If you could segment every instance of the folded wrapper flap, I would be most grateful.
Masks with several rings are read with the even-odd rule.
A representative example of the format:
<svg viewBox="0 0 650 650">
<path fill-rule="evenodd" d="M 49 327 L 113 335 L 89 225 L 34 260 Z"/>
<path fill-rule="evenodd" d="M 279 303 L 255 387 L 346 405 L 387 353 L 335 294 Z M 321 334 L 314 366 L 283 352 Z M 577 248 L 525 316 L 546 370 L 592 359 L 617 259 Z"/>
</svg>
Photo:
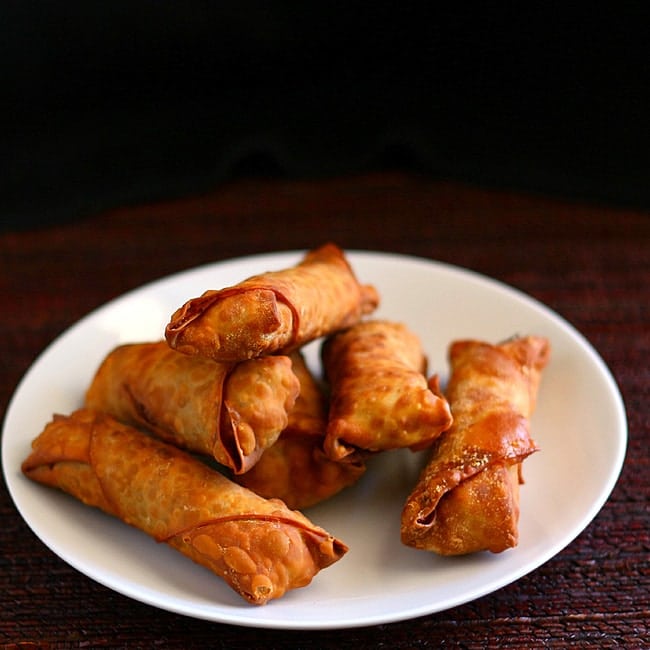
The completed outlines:
<svg viewBox="0 0 650 650">
<path fill-rule="evenodd" d="M 540 449 L 530 436 L 526 418 L 507 410 L 500 412 L 493 412 L 478 423 L 462 430 L 463 442 L 454 441 L 452 446 L 449 438 L 444 436 L 435 441 L 432 450 L 432 460 L 424 469 L 416 487 L 405 507 L 404 519 L 411 521 L 410 535 L 415 538 L 419 529 L 423 533 L 433 524 L 437 507 L 441 498 L 460 484 L 495 464 L 511 465 L 520 463 L 531 454 Z M 499 434 L 487 438 L 484 433 L 484 428 Z M 453 453 L 458 449 L 463 449 L 463 454 Z"/>
<path fill-rule="evenodd" d="M 208 290 L 199 296 L 191 299 L 175 311 L 165 329 L 165 337 L 172 348 L 184 354 L 201 356 L 206 349 L 218 350 L 221 360 L 233 361 L 260 356 L 266 352 L 266 339 L 273 334 L 278 334 L 284 329 L 283 334 L 290 338 L 296 336 L 299 326 L 299 315 L 289 300 L 277 289 L 271 286 L 255 285 L 250 281 L 240 286 L 234 286 L 219 290 Z M 229 327 L 220 328 L 218 324 L 241 321 L 245 322 L 254 320 L 256 326 L 245 339 L 241 333 L 244 352 L 224 353 L 228 346 L 228 337 L 231 331 Z M 198 323 L 210 310 L 221 307 L 220 319 L 213 324 L 208 318 Z M 288 327 L 283 327 L 283 319 L 280 312 L 280 305 L 286 306 L 291 315 Z M 198 327 L 192 328 L 193 322 L 197 322 Z"/>
</svg>

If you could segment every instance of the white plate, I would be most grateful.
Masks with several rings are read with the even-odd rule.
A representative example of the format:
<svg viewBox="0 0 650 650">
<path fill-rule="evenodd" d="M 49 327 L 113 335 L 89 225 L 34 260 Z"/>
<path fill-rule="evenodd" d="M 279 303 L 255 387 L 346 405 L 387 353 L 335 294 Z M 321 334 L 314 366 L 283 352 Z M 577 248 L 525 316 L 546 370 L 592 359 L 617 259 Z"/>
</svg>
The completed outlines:
<svg viewBox="0 0 650 650">
<path fill-rule="evenodd" d="M 521 491 L 520 541 L 518 547 L 498 555 L 482 554 L 459 558 L 443 558 L 402 546 L 398 537 L 402 502 L 415 480 L 419 458 L 409 451 L 389 452 L 377 457 L 360 483 L 329 501 L 306 511 L 307 516 L 349 544 L 350 551 L 342 560 L 318 574 L 312 583 L 262 607 L 249 606 L 220 580 L 165 545 L 158 545 L 142 533 L 63 494 L 28 481 L 18 470 L 33 440 L 54 412 L 67 413 L 80 406 L 84 392 L 102 358 L 118 343 L 159 339 L 173 309 L 207 289 L 231 285 L 254 273 L 293 265 L 303 254 L 295 251 L 229 260 L 180 273 L 136 289 L 94 311 L 65 332 L 42 353 L 19 384 L 6 415 L 1 456 L 7 484 L 15 504 L 31 529 L 51 550 L 82 573 L 116 591 L 159 608 L 207 620 L 256 627 L 295 629 L 345 628 L 398 621 L 444 610 L 497 590 L 539 567 L 571 542 L 588 525 L 606 501 L 620 473 L 626 449 L 627 429 L 623 402 L 611 374 L 591 345 L 567 322 L 535 300 L 501 283 L 453 266 L 392 254 L 352 251 L 347 253 L 361 282 L 375 284 L 383 299 L 376 316 L 405 322 L 421 337 L 433 371 L 439 372 L 444 384 L 447 374 L 446 348 L 453 339 L 471 337 L 496 342 L 516 334 L 534 333 L 551 339 L 552 359 L 544 374 L 531 429 L 542 450 L 524 463 L 526 482 Z M 318 365 L 317 343 L 307 347 L 308 360 L 315 370 Z"/>
</svg>

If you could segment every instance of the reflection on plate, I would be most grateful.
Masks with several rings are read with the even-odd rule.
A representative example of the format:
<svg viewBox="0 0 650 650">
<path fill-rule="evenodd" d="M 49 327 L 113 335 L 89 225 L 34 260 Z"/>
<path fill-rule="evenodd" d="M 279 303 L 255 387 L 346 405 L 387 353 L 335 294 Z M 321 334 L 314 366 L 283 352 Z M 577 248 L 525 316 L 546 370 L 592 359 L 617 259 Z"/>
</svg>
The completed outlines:
<svg viewBox="0 0 650 650">
<path fill-rule="evenodd" d="M 164 545 L 158 545 L 142 533 L 67 496 L 31 483 L 20 474 L 20 464 L 28 453 L 30 443 L 54 412 L 68 413 L 81 405 L 83 394 L 102 358 L 118 343 L 159 339 L 173 309 L 207 289 L 231 285 L 255 273 L 294 265 L 302 255 L 301 251 L 242 258 L 199 268 L 168 277 L 128 293 L 88 315 L 53 342 L 34 363 L 18 387 L 6 415 L 1 456 L 7 484 L 18 510 L 37 536 L 54 552 L 82 573 L 116 591 L 153 606 L 202 619 L 248 626 L 291 629 L 341 628 L 398 621 L 444 610 L 497 590 L 540 566 L 571 542 L 593 519 L 611 492 L 621 470 L 628 436 L 622 399 L 608 369 L 589 343 L 564 320 L 536 301 L 500 283 L 456 267 L 415 258 L 389 254 L 355 251 L 347 253 L 361 282 L 374 283 L 383 299 L 376 316 L 406 322 L 422 339 L 431 372 L 439 372 L 444 385 L 447 374 L 446 346 L 455 338 L 471 337 L 496 342 L 516 334 L 534 333 L 551 339 L 552 359 L 544 374 L 531 430 L 543 450 L 524 462 L 526 483 L 521 490 L 520 546 L 498 555 L 486 554 L 446 559 L 401 545 L 399 534 L 401 504 L 415 482 L 419 457 L 407 451 L 387 452 L 375 458 L 359 484 L 306 512 L 310 518 L 347 543 L 351 550 L 341 561 L 318 574 L 312 583 L 262 607 L 248 606 L 219 579 Z M 318 341 L 306 349 L 308 361 L 317 370 Z"/>
</svg>

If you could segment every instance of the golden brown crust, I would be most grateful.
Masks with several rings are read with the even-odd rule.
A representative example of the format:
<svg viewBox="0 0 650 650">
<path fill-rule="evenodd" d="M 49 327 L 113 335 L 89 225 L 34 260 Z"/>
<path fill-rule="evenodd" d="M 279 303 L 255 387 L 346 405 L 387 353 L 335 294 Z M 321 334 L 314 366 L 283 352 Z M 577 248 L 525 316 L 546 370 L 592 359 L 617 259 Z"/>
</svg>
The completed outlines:
<svg viewBox="0 0 650 650">
<path fill-rule="evenodd" d="M 189 300 L 173 314 L 165 330 L 165 337 L 172 348 L 189 355 L 199 355 L 219 361 L 237 361 L 274 353 L 289 353 L 310 341 L 353 324 L 377 307 L 380 298 L 373 286 L 360 284 L 342 251 L 333 244 L 327 244 L 307 253 L 301 262 L 294 267 L 253 276 L 233 286 L 218 290 L 208 290 L 198 297 Z"/>
<path fill-rule="evenodd" d="M 68 492 L 88 505 L 97 507 L 148 534 L 158 541 L 167 543 L 220 576 L 248 602 L 259 605 L 281 596 L 288 590 L 307 585 L 321 569 L 337 561 L 348 550 L 344 544 L 278 500 L 267 500 L 236 484 L 179 449 L 142 433 L 106 415 L 87 409 L 82 409 L 67 417 L 56 416 L 33 442 L 31 455 L 23 462 L 22 471 L 31 479 Z"/>
<path fill-rule="evenodd" d="M 250 470 L 233 478 L 240 484 L 267 498 L 274 497 L 282 499 L 290 508 L 297 509 L 307 508 L 328 498 L 356 482 L 366 470 L 365 459 L 359 456 L 349 462 L 339 463 L 328 458 L 323 450 L 327 420 L 327 399 L 324 391 L 308 369 L 301 354 L 296 352 L 291 355 L 294 371 L 300 381 L 301 389 L 295 405 L 289 415 L 289 424 L 279 438 Z"/>
<path fill-rule="evenodd" d="M 136 343 L 119 346 L 108 354 L 98 369 L 86 395 L 86 406 L 109 414 L 126 423 L 145 428 L 162 438 L 192 451 L 212 456 L 220 463 L 238 473 L 248 470 L 259 458 L 265 449 L 274 443 L 288 422 L 288 417 L 299 391 L 299 381 L 293 372 L 290 359 L 285 356 L 276 356 L 230 364 L 184 355 L 171 349 L 164 341 L 149 343 Z"/>
<path fill-rule="evenodd" d="M 539 449 L 529 432 L 529 418 L 534 409 L 542 370 L 548 362 L 550 347 L 546 338 L 530 336 L 495 345 L 477 341 L 457 341 L 450 346 L 451 375 L 446 393 L 454 416 L 454 424 L 435 443 L 431 457 L 404 505 L 401 528 L 402 541 L 408 545 L 446 555 L 455 555 L 484 550 L 499 552 L 518 544 L 518 487 L 522 460 Z"/>
<path fill-rule="evenodd" d="M 418 337 L 403 324 L 381 320 L 371 320 L 362 322 L 331 337 L 324 343 L 322 353 L 324 370 L 332 390 L 325 450 L 332 459 L 340 460 L 360 449 L 374 452 L 399 448 L 416 449 L 430 445 L 451 423 L 450 409 L 446 399 L 438 392 L 435 383 L 428 384 L 425 376 L 426 360 Z"/>
</svg>

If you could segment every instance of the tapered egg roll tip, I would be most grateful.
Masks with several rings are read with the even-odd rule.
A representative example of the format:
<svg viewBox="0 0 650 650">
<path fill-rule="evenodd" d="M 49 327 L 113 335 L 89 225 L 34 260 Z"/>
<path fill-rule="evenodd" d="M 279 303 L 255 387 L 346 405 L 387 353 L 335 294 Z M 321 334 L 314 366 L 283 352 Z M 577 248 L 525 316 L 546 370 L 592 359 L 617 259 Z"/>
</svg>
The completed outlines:
<svg viewBox="0 0 650 650">
<path fill-rule="evenodd" d="M 360 286 L 361 296 L 361 314 L 364 316 L 373 313 L 378 307 L 381 301 L 379 292 L 374 285 L 365 284 Z"/>
<path fill-rule="evenodd" d="M 296 519 L 287 519 L 280 510 L 276 518 L 255 517 L 218 521 L 197 528 L 169 541 L 196 562 L 212 569 L 223 577 L 230 586 L 252 605 L 263 605 L 272 600 L 282 597 L 288 590 L 308 586 L 320 570 L 327 568 L 342 558 L 348 549 L 342 542 L 317 526 L 301 526 L 300 514 L 296 512 Z M 283 507 L 281 500 L 269 500 Z M 269 563 L 270 556 L 275 558 L 274 563 Z"/>
</svg>

